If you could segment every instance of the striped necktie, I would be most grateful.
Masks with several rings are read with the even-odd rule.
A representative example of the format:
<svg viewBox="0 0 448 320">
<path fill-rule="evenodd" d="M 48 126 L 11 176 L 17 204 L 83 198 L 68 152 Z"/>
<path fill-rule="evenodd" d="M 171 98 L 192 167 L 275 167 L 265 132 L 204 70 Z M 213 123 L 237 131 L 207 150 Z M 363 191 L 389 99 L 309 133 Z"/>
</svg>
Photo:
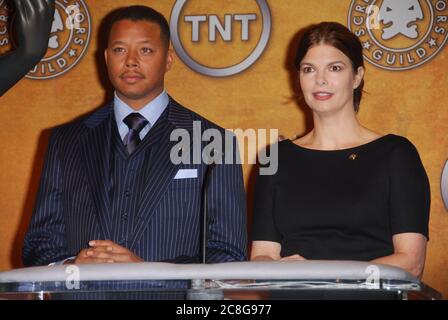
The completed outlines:
<svg viewBox="0 0 448 320">
<path fill-rule="evenodd" d="M 141 114 L 137 113 L 131 113 L 122 121 L 129 127 L 129 131 L 126 135 L 123 141 L 129 154 L 133 153 L 141 141 L 139 134 L 142 129 L 149 123 L 147 119 L 144 118 Z"/>
</svg>

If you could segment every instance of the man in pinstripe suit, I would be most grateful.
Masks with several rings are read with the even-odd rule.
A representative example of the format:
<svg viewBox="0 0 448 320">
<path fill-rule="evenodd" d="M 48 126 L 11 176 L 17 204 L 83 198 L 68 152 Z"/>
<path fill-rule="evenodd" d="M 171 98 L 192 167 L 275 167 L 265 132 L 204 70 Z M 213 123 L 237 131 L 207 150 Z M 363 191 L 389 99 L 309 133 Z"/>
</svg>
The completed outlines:
<svg viewBox="0 0 448 320">
<path fill-rule="evenodd" d="M 217 129 L 224 135 L 224 130 L 175 102 L 164 90 L 164 76 L 171 66 L 174 57 L 169 49 L 169 27 L 165 18 L 151 8 L 140 6 L 118 9 L 111 17 L 105 58 L 110 79 L 115 89 L 114 101 L 82 119 L 57 128 L 52 132 L 34 212 L 24 243 L 23 260 L 26 267 L 54 263 L 103 263 L 157 261 L 192 263 L 200 261 L 201 244 L 200 239 L 202 190 L 208 166 L 204 163 L 194 164 L 174 164 L 169 157 L 175 143 L 169 140 L 171 132 L 176 129 L 192 131 L 194 121 L 199 121 L 203 129 Z M 246 225 L 245 196 L 241 166 L 236 164 L 221 164 L 209 169 L 209 182 L 206 190 L 208 215 L 206 261 L 210 263 L 246 260 Z"/>
</svg>

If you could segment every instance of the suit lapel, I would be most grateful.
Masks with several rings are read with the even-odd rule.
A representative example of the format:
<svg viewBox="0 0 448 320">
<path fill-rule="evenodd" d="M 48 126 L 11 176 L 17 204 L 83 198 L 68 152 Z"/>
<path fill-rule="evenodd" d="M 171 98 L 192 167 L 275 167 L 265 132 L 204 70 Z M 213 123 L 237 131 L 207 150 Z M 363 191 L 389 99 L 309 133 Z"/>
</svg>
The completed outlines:
<svg viewBox="0 0 448 320">
<path fill-rule="evenodd" d="M 151 152 L 150 167 L 148 175 L 147 182 L 142 194 L 139 208 L 137 212 L 137 220 L 130 244 L 130 248 L 133 247 L 142 234 L 148 223 L 155 211 L 155 209 L 159 203 L 176 172 L 177 165 L 174 165 L 170 160 L 170 150 L 177 142 L 170 142 L 170 133 L 173 128 L 169 123 L 163 128 L 159 128 L 158 132 L 154 131 L 148 138 L 153 138 L 154 140 L 158 134 L 159 136 L 159 143 L 152 146 L 153 150 Z"/>
<path fill-rule="evenodd" d="M 148 134 L 148 143 L 153 150 L 151 152 L 150 166 L 147 183 L 142 194 L 140 205 L 137 215 L 137 220 L 130 243 L 130 250 L 134 247 L 144 232 L 161 199 L 162 199 L 168 187 L 175 175 L 180 165 L 173 164 L 170 158 L 171 149 L 179 142 L 170 140 L 171 132 L 177 128 L 182 128 L 192 132 L 192 118 L 190 113 L 171 100 L 168 109 L 168 121 L 161 125 L 156 125 Z"/>
<path fill-rule="evenodd" d="M 111 144 L 112 106 L 110 105 L 99 110 L 87 119 L 85 123 L 88 128 L 87 132 L 81 137 L 81 149 L 84 168 L 87 174 L 88 183 L 91 189 L 92 196 L 95 207 L 101 235 L 104 239 L 111 239 L 111 229 L 109 213 L 110 204 L 109 193 L 110 184 L 109 167 Z"/>
</svg>

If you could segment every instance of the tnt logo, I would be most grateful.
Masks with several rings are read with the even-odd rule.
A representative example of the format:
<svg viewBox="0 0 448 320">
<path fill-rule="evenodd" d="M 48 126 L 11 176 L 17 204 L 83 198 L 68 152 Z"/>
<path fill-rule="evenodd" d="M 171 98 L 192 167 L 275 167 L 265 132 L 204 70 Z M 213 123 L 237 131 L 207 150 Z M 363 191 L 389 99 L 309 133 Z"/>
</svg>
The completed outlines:
<svg viewBox="0 0 448 320">
<path fill-rule="evenodd" d="M 447 40 L 448 27 L 447 8 L 447 0 L 352 0 L 349 15 L 348 27 L 361 39 L 366 60 L 378 67 L 389 70 L 406 70 L 415 68 L 431 60 L 444 46 Z"/>
<path fill-rule="evenodd" d="M 270 38 L 271 26 L 271 15 L 266 0 L 214 0 L 212 7 L 209 0 L 178 0 L 173 8 L 170 21 L 173 45 L 180 58 L 192 69 L 204 75 L 215 77 L 223 77 L 233 75 L 244 71 L 256 62 L 263 52 Z"/>
<path fill-rule="evenodd" d="M 224 23 L 223 25 L 217 15 L 211 15 L 208 17 L 205 15 L 197 15 L 185 16 L 185 22 L 189 22 L 193 25 L 191 26 L 192 34 L 191 38 L 193 42 L 199 42 L 200 24 L 208 21 L 208 38 L 209 42 L 216 42 L 216 34 L 218 31 L 223 41 L 229 42 L 232 41 L 232 32 L 233 22 L 237 21 L 241 23 L 241 41 L 249 41 L 249 25 L 251 21 L 255 21 L 257 18 L 257 14 L 238 14 L 234 15 L 226 14 L 224 17 Z"/>
</svg>

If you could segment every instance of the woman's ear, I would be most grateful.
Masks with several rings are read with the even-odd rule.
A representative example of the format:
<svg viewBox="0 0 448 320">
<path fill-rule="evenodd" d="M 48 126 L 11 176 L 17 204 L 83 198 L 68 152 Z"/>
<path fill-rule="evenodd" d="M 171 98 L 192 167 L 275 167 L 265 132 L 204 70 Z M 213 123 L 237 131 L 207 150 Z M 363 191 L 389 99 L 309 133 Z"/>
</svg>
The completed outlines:
<svg viewBox="0 0 448 320">
<path fill-rule="evenodd" d="M 365 71 L 364 67 L 360 66 L 356 71 L 354 79 L 354 85 L 353 89 L 359 88 L 358 87 L 363 79 Z"/>
</svg>

